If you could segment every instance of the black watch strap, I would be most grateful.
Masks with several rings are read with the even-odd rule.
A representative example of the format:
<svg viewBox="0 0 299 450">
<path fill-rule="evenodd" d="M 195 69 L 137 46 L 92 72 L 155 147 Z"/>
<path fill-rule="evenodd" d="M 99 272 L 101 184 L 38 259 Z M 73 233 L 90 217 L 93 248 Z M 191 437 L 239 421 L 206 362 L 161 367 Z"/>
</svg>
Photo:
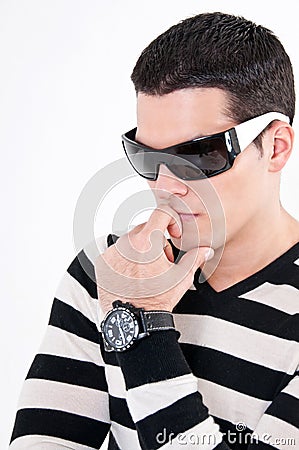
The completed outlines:
<svg viewBox="0 0 299 450">
<path fill-rule="evenodd" d="M 121 352 L 126 350 L 132 346 L 134 342 L 144 338 L 152 333 L 150 332 L 169 330 L 175 330 L 173 316 L 171 312 L 160 310 L 145 311 L 143 308 L 138 308 L 129 303 L 124 303 L 120 300 L 115 300 L 113 303 L 113 309 L 109 311 L 101 323 L 101 331 L 103 335 L 104 345 L 104 349 L 108 352 L 114 351 Z"/>
<path fill-rule="evenodd" d="M 164 330 L 175 329 L 175 326 L 172 313 L 165 311 L 143 311 L 142 314 L 144 322 L 145 330 L 145 332 L 159 331 Z"/>
</svg>

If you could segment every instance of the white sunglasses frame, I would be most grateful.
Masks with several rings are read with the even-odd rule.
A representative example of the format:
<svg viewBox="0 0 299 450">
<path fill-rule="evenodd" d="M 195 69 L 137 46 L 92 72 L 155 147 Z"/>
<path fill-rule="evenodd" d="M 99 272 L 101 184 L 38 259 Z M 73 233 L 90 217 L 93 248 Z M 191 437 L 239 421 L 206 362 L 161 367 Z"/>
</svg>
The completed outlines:
<svg viewBox="0 0 299 450">
<path fill-rule="evenodd" d="M 285 115 L 281 113 L 277 112 L 269 112 L 264 114 L 248 120 L 239 124 L 234 127 L 237 137 L 240 149 L 241 152 L 250 145 L 259 135 L 271 122 L 275 120 L 279 120 L 290 124 L 290 119 Z"/>
</svg>

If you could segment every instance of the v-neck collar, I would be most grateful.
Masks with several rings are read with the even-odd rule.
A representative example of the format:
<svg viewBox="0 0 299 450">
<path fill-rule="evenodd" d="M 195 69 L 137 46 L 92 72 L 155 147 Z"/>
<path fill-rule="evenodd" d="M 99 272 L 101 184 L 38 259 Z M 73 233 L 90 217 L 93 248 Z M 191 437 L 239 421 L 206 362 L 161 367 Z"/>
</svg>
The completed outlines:
<svg viewBox="0 0 299 450">
<path fill-rule="evenodd" d="M 255 273 L 231 286 L 220 291 L 213 290 L 207 279 L 203 282 L 199 283 L 199 276 L 201 273 L 200 267 L 195 273 L 193 284 L 196 290 L 203 292 L 207 295 L 216 297 L 237 296 L 254 289 L 263 283 L 266 282 L 269 277 L 273 278 L 273 274 L 279 270 L 285 265 L 293 262 L 299 258 L 299 241 L 289 249 L 266 266 Z M 169 240 L 173 250 L 175 262 L 178 262 L 185 252 L 176 248 L 173 243 Z"/>
</svg>

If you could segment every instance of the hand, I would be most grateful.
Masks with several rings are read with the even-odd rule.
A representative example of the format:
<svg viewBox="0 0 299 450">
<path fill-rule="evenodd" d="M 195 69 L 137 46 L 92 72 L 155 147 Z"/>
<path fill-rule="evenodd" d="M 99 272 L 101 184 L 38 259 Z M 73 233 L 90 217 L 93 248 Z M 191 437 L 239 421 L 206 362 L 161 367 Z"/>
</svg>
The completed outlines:
<svg viewBox="0 0 299 450">
<path fill-rule="evenodd" d="M 193 283 L 194 274 L 198 267 L 213 256 L 213 250 L 208 247 L 198 247 L 190 250 L 184 254 L 178 264 L 174 264 L 174 258 L 171 246 L 165 237 L 164 233 L 167 229 L 172 237 L 181 237 L 181 227 L 179 216 L 166 205 L 163 209 L 154 210 L 148 221 L 136 227 L 128 233 L 120 237 L 118 241 L 97 258 L 95 266 L 98 289 L 98 295 L 101 307 L 104 312 L 111 310 L 113 300 L 130 301 L 135 307 L 142 307 L 146 310 L 161 310 L 172 311 L 181 298 Z"/>
</svg>

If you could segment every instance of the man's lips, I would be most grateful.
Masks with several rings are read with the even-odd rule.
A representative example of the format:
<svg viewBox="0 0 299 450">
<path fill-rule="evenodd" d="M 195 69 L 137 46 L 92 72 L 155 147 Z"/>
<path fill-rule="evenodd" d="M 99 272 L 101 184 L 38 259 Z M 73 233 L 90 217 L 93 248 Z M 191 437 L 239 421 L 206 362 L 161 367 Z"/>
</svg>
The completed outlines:
<svg viewBox="0 0 299 450">
<path fill-rule="evenodd" d="M 195 211 L 197 212 L 193 212 L 191 208 L 188 208 L 187 211 L 185 207 L 181 210 L 176 208 L 171 205 L 170 206 L 178 215 L 183 216 L 190 216 L 192 217 L 203 216 L 207 213 L 205 209 L 201 210 L 202 209 Z"/>
<path fill-rule="evenodd" d="M 192 212 L 191 208 L 186 211 L 186 209 L 182 209 L 182 210 L 176 208 L 170 204 L 170 206 L 180 218 L 181 222 L 191 222 L 196 220 L 201 217 L 205 217 L 207 214 L 208 213 L 204 210 L 200 210 L 195 212 Z"/>
<path fill-rule="evenodd" d="M 203 213 L 182 213 L 178 212 L 178 214 L 181 220 L 185 222 L 186 221 L 193 221 L 198 218 L 204 215 Z"/>
</svg>

